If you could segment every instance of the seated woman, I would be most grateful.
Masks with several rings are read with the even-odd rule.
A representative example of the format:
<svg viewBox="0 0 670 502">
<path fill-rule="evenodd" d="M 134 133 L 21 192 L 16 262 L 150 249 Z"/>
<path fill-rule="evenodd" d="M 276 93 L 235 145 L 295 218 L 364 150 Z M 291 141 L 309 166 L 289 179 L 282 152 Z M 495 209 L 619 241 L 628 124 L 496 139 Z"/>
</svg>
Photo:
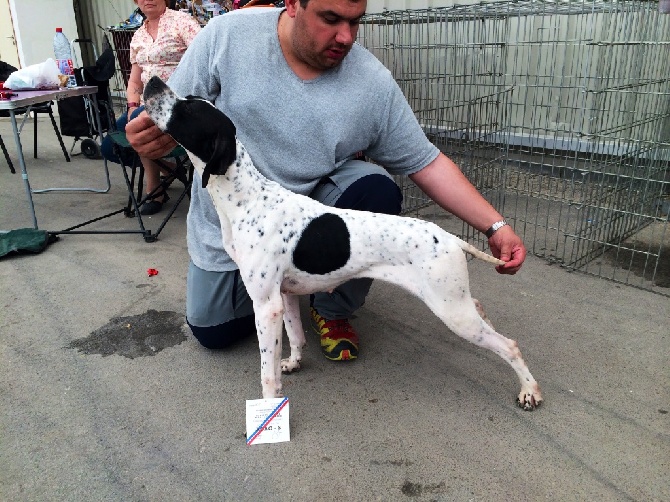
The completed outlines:
<svg viewBox="0 0 670 502">
<path fill-rule="evenodd" d="M 198 22 L 188 14 L 168 9 L 166 0 L 134 0 L 146 18 L 141 27 L 135 32 L 130 43 L 130 53 L 131 71 L 126 91 L 127 99 L 127 112 L 120 117 L 116 124 L 117 130 L 124 131 L 128 121 L 133 119 L 143 110 L 142 97 L 144 86 L 152 76 L 157 76 L 166 81 L 174 71 L 187 48 L 200 30 Z M 169 197 L 164 189 L 156 191 L 160 185 L 160 167 L 154 160 L 139 156 L 145 171 L 146 194 L 151 194 L 151 199 L 143 205 L 140 211 L 142 215 L 151 215 L 160 211 Z M 112 139 L 108 135 L 102 142 L 102 155 L 109 161 L 120 163 L 120 159 L 115 155 Z M 130 164 L 133 160 L 124 158 L 124 163 Z"/>
</svg>

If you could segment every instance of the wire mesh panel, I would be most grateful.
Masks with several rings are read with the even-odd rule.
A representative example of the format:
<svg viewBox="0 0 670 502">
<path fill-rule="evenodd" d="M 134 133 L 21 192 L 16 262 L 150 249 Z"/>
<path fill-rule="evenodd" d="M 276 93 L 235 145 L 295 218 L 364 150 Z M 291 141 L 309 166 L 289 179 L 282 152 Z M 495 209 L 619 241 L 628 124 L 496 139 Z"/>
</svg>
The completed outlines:
<svg viewBox="0 0 670 502">
<path fill-rule="evenodd" d="M 488 43 L 488 27 L 461 19 L 459 23 L 450 24 L 455 10 L 431 9 L 432 10 L 388 12 L 381 16 L 366 16 L 359 31 L 359 42 L 373 52 L 391 71 L 407 98 L 425 132 L 438 147 L 461 166 L 464 171 L 481 182 L 480 188 L 492 194 L 501 180 L 500 170 L 505 154 L 504 137 L 508 133 L 509 121 L 507 108 L 513 88 L 502 81 L 498 68 L 500 45 Z M 398 178 L 404 197 L 404 213 L 411 213 L 430 204 L 430 200 L 412 183 L 405 179 Z M 472 58 L 473 51 L 482 53 L 484 58 Z M 461 40 L 467 32 L 467 42 Z"/>
<path fill-rule="evenodd" d="M 657 2 L 626 1 L 622 2 L 522 1 L 497 2 L 410 11 L 392 11 L 365 17 L 359 31 L 359 42 L 367 47 L 389 68 L 406 95 L 427 135 L 462 167 L 463 171 L 523 236 L 530 251 L 562 266 L 670 295 L 670 272 L 668 215 L 670 200 L 670 15 L 659 14 Z M 471 240 L 482 238 L 470 228 L 463 227 L 463 236 Z"/>
<path fill-rule="evenodd" d="M 112 36 L 113 48 L 116 57 L 117 67 L 115 75 L 112 81 L 112 95 L 118 98 L 116 102 L 118 106 L 118 115 L 125 112 L 126 96 L 126 90 L 131 70 L 130 55 L 130 42 L 137 28 L 119 28 L 117 29 L 108 29 Z"/>
</svg>

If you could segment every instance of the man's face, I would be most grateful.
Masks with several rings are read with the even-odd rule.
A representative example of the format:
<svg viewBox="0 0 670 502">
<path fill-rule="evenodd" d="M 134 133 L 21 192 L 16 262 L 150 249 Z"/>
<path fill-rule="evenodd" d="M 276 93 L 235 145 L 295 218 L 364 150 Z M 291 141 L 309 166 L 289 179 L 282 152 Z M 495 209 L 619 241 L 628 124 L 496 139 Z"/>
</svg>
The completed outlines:
<svg viewBox="0 0 670 502">
<path fill-rule="evenodd" d="M 310 0 L 306 8 L 302 8 L 298 0 L 291 0 L 286 2 L 288 14 L 294 18 L 294 24 L 293 37 L 291 41 L 293 50 L 298 58 L 318 70 L 327 70 L 340 64 L 351 48 L 356 38 L 360 19 L 364 15 L 366 7 L 366 0 Z"/>
</svg>

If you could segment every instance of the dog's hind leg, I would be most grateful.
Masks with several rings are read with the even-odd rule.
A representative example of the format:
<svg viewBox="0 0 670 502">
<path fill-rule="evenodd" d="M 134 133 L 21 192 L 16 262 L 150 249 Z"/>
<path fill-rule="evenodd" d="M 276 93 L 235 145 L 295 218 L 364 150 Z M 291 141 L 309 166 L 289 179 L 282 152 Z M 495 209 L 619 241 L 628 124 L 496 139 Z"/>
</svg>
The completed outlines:
<svg viewBox="0 0 670 502">
<path fill-rule="evenodd" d="M 263 398 L 268 399 L 282 396 L 281 372 L 282 336 L 283 305 L 281 295 L 278 293 L 261 302 L 252 297 L 254 304 L 255 317 L 261 360 L 261 374 L 262 394 Z"/>
<path fill-rule="evenodd" d="M 507 338 L 495 331 L 478 313 L 475 302 L 471 299 L 468 292 L 464 291 L 460 299 L 451 298 L 448 302 L 433 295 L 423 299 L 433 312 L 456 334 L 478 346 L 489 349 L 497 354 L 511 365 L 520 380 L 521 388 L 517 401 L 521 408 L 531 411 L 542 403 L 541 391 L 538 384 L 526 366 L 516 341 Z"/>
<path fill-rule="evenodd" d="M 299 310 L 299 296 L 286 294 L 282 294 L 282 298 L 284 303 L 284 323 L 289 340 L 291 350 L 289 358 L 281 360 L 281 368 L 283 373 L 288 373 L 299 370 L 302 356 L 302 349 L 306 343 Z"/>
<path fill-rule="evenodd" d="M 475 305 L 477 312 L 480 316 L 489 326 L 495 330 L 495 329 L 490 320 L 486 314 L 480 301 L 476 299 L 472 298 Z"/>
<path fill-rule="evenodd" d="M 511 365 L 520 380 L 521 388 L 518 398 L 518 405 L 526 410 L 532 410 L 542 402 L 540 388 L 527 367 L 516 342 L 501 335 L 480 315 L 479 310 L 483 311 L 480 304 L 471 297 L 465 255 L 445 254 L 430 262 L 414 265 L 414 273 L 419 272 L 420 277 L 413 276 L 417 294 L 436 315 L 456 334 L 478 346 L 489 349 L 497 354 Z M 397 276 L 395 283 L 408 287 Z"/>
</svg>

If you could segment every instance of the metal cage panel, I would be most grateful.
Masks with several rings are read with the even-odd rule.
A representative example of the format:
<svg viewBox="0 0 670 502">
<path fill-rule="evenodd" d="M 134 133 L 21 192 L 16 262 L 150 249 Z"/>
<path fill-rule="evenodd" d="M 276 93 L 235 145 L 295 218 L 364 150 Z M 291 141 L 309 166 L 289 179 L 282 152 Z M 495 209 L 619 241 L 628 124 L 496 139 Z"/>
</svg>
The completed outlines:
<svg viewBox="0 0 670 502">
<path fill-rule="evenodd" d="M 416 10 L 391 11 L 365 17 L 359 31 L 359 42 L 372 51 L 392 72 L 429 137 L 456 162 L 483 193 L 514 224 L 533 253 L 563 266 L 669 295 L 670 279 L 668 215 L 670 200 L 670 16 L 658 13 L 658 3 L 635 0 L 612 2 L 549 1 L 523 0 Z M 408 183 L 402 189 L 414 192 L 406 209 L 411 212 L 430 203 Z M 467 226 L 462 229 L 463 236 L 473 241 L 482 238 Z"/>
</svg>

